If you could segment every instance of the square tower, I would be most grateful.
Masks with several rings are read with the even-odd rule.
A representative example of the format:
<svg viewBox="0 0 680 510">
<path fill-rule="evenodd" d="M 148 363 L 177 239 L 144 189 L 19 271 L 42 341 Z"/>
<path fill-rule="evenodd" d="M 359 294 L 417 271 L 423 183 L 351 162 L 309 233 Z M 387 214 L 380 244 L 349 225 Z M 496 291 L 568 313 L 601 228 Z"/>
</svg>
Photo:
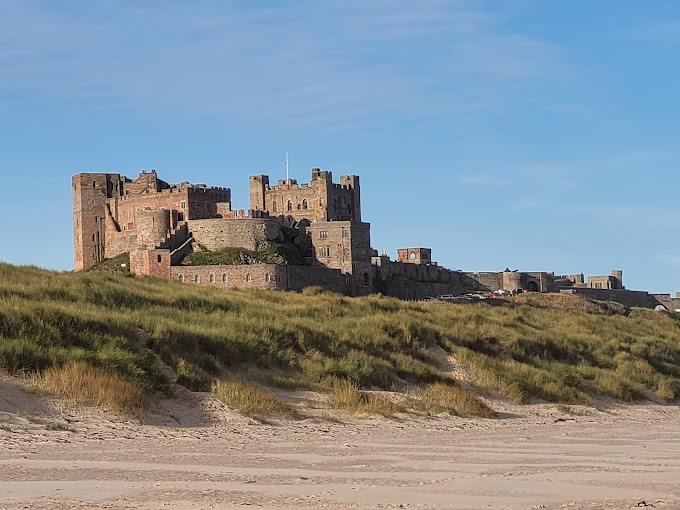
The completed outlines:
<svg viewBox="0 0 680 510">
<path fill-rule="evenodd" d="M 398 262 L 417 264 L 432 264 L 431 253 L 431 249 L 425 248 L 404 248 L 397 250 L 398 256 Z"/>
</svg>

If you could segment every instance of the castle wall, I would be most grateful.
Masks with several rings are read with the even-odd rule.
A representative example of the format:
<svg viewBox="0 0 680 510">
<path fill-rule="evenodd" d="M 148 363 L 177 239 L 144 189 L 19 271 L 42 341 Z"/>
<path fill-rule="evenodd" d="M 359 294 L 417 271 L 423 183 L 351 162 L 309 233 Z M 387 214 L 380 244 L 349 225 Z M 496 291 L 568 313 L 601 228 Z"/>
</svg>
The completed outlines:
<svg viewBox="0 0 680 510">
<path fill-rule="evenodd" d="M 668 311 L 673 312 L 680 310 L 680 297 L 676 296 L 674 299 L 668 294 L 651 294 L 651 297 L 656 300 L 659 304 L 663 305 Z"/>
<path fill-rule="evenodd" d="M 198 276 L 198 284 L 202 285 L 229 288 L 253 288 L 277 290 L 301 290 L 310 286 L 319 286 L 332 291 L 342 293 L 346 291 L 345 277 L 340 271 L 318 267 L 266 264 L 254 264 L 250 265 L 223 265 L 201 266 L 172 266 L 170 276 L 174 280 L 189 284 L 195 284 Z"/>
<path fill-rule="evenodd" d="M 127 253 L 140 248 L 140 244 L 138 241 L 136 229 L 131 231 L 113 232 L 107 238 L 106 256 L 112 258 L 122 254 Z"/>
<path fill-rule="evenodd" d="M 282 238 L 282 225 L 277 221 L 265 218 L 239 218 L 237 219 L 224 219 L 192 220 L 186 223 L 197 243 L 212 251 L 227 247 L 238 247 L 253 250 L 264 248 L 267 242 Z"/>
<path fill-rule="evenodd" d="M 346 293 L 347 289 L 346 276 L 339 270 L 320 267 L 298 266 L 289 265 L 284 267 L 286 267 L 288 276 L 287 287 L 288 290 L 301 290 L 307 287 L 314 286 L 320 286 L 325 289 L 340 293 Z"/>
<path fill-rule="evenodd" d="M 636 291 L 616 289 L 614 290 L 583 288 L 574 288 L 572 289 L 561 289 L 560 293 L 574 294 L 580 296 L 591 299 L 603 301 L 610 301 L 619 303 L 627 307 L 634 307 L 653 308 L 660 303 L 656 298 L 645 291 Z"/>
<path fill-rule="evenodd" d="M 491 292 L 505 288 L 503 272 L 483 272 L 479 273 L 466 273 L 470 278 L 478 282 L 480 290 Z M 507 280 L 508 285 L 514 285 L 515 283 L 510 276 Z M 515 287 L 512 289 L 507 290 L 514 290 L 520 287 Z"/>
<path fill-rule="evenodd" d="M 255 264 L 251 265 L 222 265 L 200 266 L 171 266 L 170 278 L 189 284 L 196 284 L 227 288 L 256 288 L 276 290 L 286 290 L 287 286 L 286 277 L 286 266 L 273 264 Z M 198 282 L 195 281 L 198 276 Z"/>
<path fill-rule="evenodd" d="M 440 295 L 458 295 L 465 292 L 469 292 L 469 288 L 456 284 L 448 284 L 429 281 L 416 281 L 400 276 L 394 276 L 377 286 L 379 291 L 390 296 L 405 300 L 421 300 L 428 297 L 436 297 Z"/>
</svg>

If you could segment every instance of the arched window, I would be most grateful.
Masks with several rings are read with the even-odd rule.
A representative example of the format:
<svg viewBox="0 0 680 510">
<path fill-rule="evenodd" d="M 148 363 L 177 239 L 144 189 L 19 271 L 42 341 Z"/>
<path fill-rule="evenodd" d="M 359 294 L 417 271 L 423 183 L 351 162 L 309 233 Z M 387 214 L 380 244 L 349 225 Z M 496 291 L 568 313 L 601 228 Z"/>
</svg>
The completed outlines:
<svg viewBox="0 0 680 510">
<path fill-rule="evenodd" d="M 297 207 L 297 209 L 300 210 L 301 208 L 301 206 L 298 202 Z"/>
<path fill-rule="evenodd" d="M 222 276 L 222 281 L 223 283 L 227 283 L 228 280 L 227 275 L 225 272 Z"/>
<path fill-rule="evenodd" d="M 248 273 L 247 273 L 245 278 L 246 282 L 251 282 L 251 275 Z"/>
<path fill-rule="evenodd" d="M 306 199 L 303 199 L 302 204 L 302 208 L 303 210 L 307 210 L 308 208 L 308 203 Z"/>
<path fill-rule="evenodd" d="M 92 186 L 94 188 L 96 188 L 96 181 L 93 181 Z"/>
<path fill-rule="evenodd" d="M 179 276 L 179 281 L 180 283 L 184 283 L 184 276 L 185 275 L 181 274 Z"/>
<path fill-rule="evenodd" d="M 211 284 L 214 283 L 215 283 L 215 276 L 214 274 L 210 274 L 209 279 Z"/>
<path fill-rule="evenodd" d="M 278 211 L 277 210 L 277 205 L 276 201 L 273 201 L 272 206 L 273 213 L 274 212 Z"/>
<path fill-rule="evenodd" d="M 269 283 L 270 281 L 270 277 L 269 273 L 266 273 L 265 276 L 265 282 Z"/>
<path fill-rule="evenodd" d="M 199 274 L 195 274 L 194 278 L 194 282 L 198 284 L 199 282 L 200 284 L 200 276 Z"/>
<path fill-rule="evenodd" d="M 364 285 L 367 286 L 369 285 L 369 275 L 368 273 L 364 273 Z"/>
<path fill-rule="evenodd" d="M 292 211 L 292 201 L 289 200 L 287 203 L 287 209 L 288 211 Z"/>
</svg>

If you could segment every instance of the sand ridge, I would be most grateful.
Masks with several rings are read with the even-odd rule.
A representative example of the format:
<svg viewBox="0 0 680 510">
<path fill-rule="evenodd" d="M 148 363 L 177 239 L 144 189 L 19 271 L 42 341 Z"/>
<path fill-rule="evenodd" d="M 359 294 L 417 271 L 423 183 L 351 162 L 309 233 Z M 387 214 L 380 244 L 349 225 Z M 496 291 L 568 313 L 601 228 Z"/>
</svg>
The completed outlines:
<svg viewBox="0 0 680 510">
<path fill-rule="evenodd" d="M 449 417 L 388 419 L 384 418 L 360 419 L 344 416 L 341 423 L 312 419 L 262 425 L 236 414 L 206 394 L 183 393 L 177 400 L 160 401 L 144 424 L 97 409 L 73 408 L 59 402 L 44 402 L 23 392 L 10 382 L 2 380 L 0 390 L 0 509 L 112 508 L 154 509 L 213 508 L 389 508 L 518 509 L 541 508 L 680 508 L 680 409 L 672 405 L 612 406 L 606 411 L 577 407 L 572 415 L 552 404 L 518 406 L 502 403 L 505 419 L 492 420 Z"/>
</svg>

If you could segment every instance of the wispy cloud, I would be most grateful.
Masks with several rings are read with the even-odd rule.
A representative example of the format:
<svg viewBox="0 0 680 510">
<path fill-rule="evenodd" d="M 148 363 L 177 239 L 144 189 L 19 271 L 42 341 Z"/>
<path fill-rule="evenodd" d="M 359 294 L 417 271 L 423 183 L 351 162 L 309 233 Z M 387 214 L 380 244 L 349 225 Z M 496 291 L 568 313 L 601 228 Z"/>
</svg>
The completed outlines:
<svg viewBox="0 0 680 510">
<path fill-rule="evenodd" d="M 660 44 L 680 44 L 680 19 L 674 20 L 666 20 L 661 22 L 637 26 L 629 29 L 623 33 L 626 38 Z"/>
<path fill-rule="evenodd" d="M 464 184 L 485 186 L 500 187 L 507 187 L 511 185 L 511 181 L 505 178 L 497 176 L 491 175 L 483 175 L 480 174 L 476 175 L 464 175 L 459 177 L 460 182 Z"/>
<path fill-rule="evenodd" d="M 405 1 L 299 2 L 267 5 L 209 2 L 193 5 L 170 1 L 155 9 L 124 2 L 96 2 L 97 8 L 88 3 L 66 0 L 55 4 L 7 3 L 0 19 L 0 92 L 19 103 L 99 100 L 99 107 L 124 108 L 156 108 L 184 115 L 218 116 L 238 122 L 274 122 L 279 125 L 304 124 L 322 129 L 338 124 L 372 126 L 384 115 L 391 124 L 434 116 L 458 116 L 488 111 L 492 103 L 506 96 L 506 82 L 531 84 L 537 79 L 552 79 L 562 59 L 557 48 L 551 44 L 507 31 L 495 17 L 466 2 L 427 1 L 416 4 Z"/>
</svg>

